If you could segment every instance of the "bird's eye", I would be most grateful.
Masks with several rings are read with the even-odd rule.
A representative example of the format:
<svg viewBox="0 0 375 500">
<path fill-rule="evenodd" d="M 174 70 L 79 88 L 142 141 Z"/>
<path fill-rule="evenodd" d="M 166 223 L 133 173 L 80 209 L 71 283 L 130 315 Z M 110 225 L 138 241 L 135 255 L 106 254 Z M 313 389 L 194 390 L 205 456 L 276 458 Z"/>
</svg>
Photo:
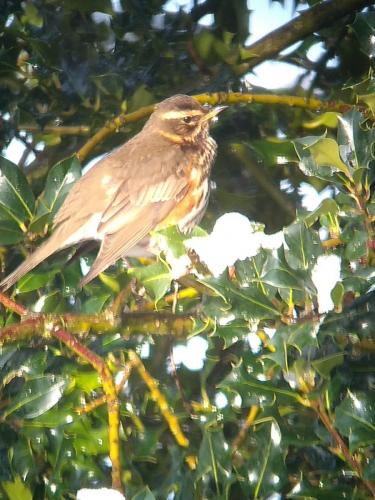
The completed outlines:
<svg viewBox="0 0 375 500">
<path fill-rule="evenodd" d="M 183 122 L 186 124 L 187 124 L 191 123 L 192 119 L 192 117 L 190 116 L 186 116 L 183 118 Z"/>
</svg>

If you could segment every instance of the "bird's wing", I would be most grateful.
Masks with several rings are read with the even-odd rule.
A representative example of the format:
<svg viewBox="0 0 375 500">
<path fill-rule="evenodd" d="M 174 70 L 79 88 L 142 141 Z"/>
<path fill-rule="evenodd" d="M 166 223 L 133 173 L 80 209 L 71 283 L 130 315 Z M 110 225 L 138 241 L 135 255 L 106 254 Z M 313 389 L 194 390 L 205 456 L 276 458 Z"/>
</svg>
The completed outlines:
<svg viewBox="0 0 375 500">
<path fill-rule="evenodd" d="M 86 283 L 124 254 L 167 217 L 170 212 L 186 194 L 189 188 L 185 174 L 189 166 L 186 156 L 180 148 L 160 140 L 160 136 L 144 136 L 142 132 L 100 161 L 79 180 L 75 183 L 55 217 L 53 234 L 39 249 L 30 256 L 10 275 L 0 285 L 4 287 L 8 287 L 50 255 L 63 248 L 86 240 L 95 239 L 102 240 L 102 246 L 92 268 L 82 282 Z M 145 152 L 145 138 L 148 148 Z"/>
<path fill-rule="evenodd" d="M 148 138 L 148 145 L 152 153 L 147 153 L 139 144 L 140 134 L 99 162 L 75 184 L 57 215 L 54 222 L 58 230 L 72 233 L 80 228 L 94 214 L 100 215 L 96 233 L 102 244 L 96 259 L 88 274 L 81 280 L 83 286 L 126 253 L 162 222 L 187 193 L 189 186 L 185 175 L 190 167 L 186 155 L 178 148 L 171 147 L 171 144 L 160 142 L 160 136 L 151 148 L 152 138 Z"/>
<path fill-rule="evenodd" d="M 80 285 L 83 286 L 96 277 L 100 273 L 127 253 L 127 251 L 137 244 L 141 240 L 156 226 L 155 221 L 149 206 L 144 206 L 139 208 L 134 216 L 133 221 L 118 228 L 116 232 L 110 233 L 106 233 L 103 239 L 100 249 L 96 258 L 87 275 L 81 280 Z M 158 218 L 160 217 L 165 218 L 174 206 L 174 201 L 170 200 L 169 202 L 162 202 L 159 207 L 155 205 L 155 210 L 154 214 L 158 214 Z"/>
<path fill-rule="evenodd" d="M 136 169 L 128 172 L 129 175 L 120 182 L 111 203 L 103 213 L 97 231 L 103 236 L 101 245 L 98 255 L 89 272 L 81 281 L 82 286 L 90 281 L 110 265 L 123 256 L 149 233 L 159 225 L 185 196 L 189 188 L 188 182 L 183 174 L 189 167 L 189 163 L 184 155 L 179 156 L 179 151 L 167 149 L 159 152 L 153 148 L 154 156 L 148 156 L 141 155 L 137 158 L 137 151 L 132 158 L 132 164 Z"/>
<path fill-rule="evenodd" d="M 66 225 L 68 230 L 71 234 L 79 230 L 82 225 L 95 214 L 100 214 L 98 228 L 98 233 L 102 235 L 108 232 L 116 232 L 122 226 L 131 222 L 138 217 L 138 208 L 149 206 L 149 210 L 145 210 L 145 214 L 149 214 L 148 219 L 141 222 L 146 224 L 151 215 L 151 211 L 160 211 L 160 217 L 154 212 L 152 216 L 155 226 L 165 217 L 160 210 L 161 203 L 171 200 L 179 201 L 186 193 L 187 189 L 186 180 L 182 174 L 188 167 L 188 163 L 183 152 L 167 143 L 160 142 L 160 137 L 156 137 L 153 145 L 153 137 L 148 137 L 148 146 L 152 153 L 145 152 L 141 132 L 127 143 L 110 154 L 99 162 L 91 169 L 74 185 L 56 216 L 54 220 L 54 226 Z"/>
<path fill-rule="evenodd" d="M 185 178 L 177 178 L 173 172 L 167 177 L 160 179 L 158 175 L 154 177 L 148 177 L 147 181 L 141 183 L 137 180 L 129 179 L 119 189 L 111 204 L 103 214 L 98 228 L 98 232 L 103 233 L 111 233 L 117 231 L 120 227 L 132 223 L 135 219 L 147 226 L 150 221 L 153 225 L 151 229 L 156 227 L 168 214 L 171 209 L 184 197 L 189 187 Z M 139 217 L 142 212 L 142 218 Z"/>
</svg>

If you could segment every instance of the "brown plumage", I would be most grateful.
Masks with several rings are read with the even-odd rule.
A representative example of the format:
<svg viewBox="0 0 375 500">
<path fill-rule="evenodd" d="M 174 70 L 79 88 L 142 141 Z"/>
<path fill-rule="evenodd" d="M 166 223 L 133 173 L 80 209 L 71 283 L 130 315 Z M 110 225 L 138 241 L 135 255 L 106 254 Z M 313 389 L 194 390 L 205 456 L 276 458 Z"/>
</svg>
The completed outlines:
<svg viewBox="0 0 375 500">
<path fill-rule="evenodd" d="M 81 286 L 85 285 L 121 257 L 131 254 L 131 249 L 145 238 L 150 231 L 177 224 L 183 232 L 199 221 L 207 204 L 209 192 L 209 176 L 216 151 L 216 144 L 209 134 L 209 121 L 225 107 L 205 108 L 190 96 L 176 95 L 160 103 L 143 128 L 136 136 L 101 160 L 75 183 L 55 217 L 52 235 L 14 271 L 1 282 L 0 286 L 5 290 L 49 256 L 62 249 L 89 240 L 97 240 L 101 242 L 98 254 L 89 272 L 81 281 Z"/>
</svg>

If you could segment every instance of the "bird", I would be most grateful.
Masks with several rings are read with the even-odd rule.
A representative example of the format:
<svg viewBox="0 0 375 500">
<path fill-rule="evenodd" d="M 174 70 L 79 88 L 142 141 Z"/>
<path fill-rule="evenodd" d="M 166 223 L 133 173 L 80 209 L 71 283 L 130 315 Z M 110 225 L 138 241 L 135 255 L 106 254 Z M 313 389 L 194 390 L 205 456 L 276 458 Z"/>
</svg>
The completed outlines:
<svg viewBox="0 0 375 500">
<path fill-rule="evenodd" d="M 96 258 L 88 272 L 81 280 L 79 286 L 83 287 L 120 258 L 131 255 L 137 245 L 145 246 L 149 233 L 176 225 L 183 232 L 188 232 L 199 222 L 207 206 L 210 189 L 210 175 L 218 147 L 209 130 L 210 122 L 228 106 L 204 106 L 191 96 L 179 94 L 168 98 L 157 104 L 141 131 L 128 141 L 99 161 L 74 184 L 54 218 L 51 236 L 32 253 L 10 274 L 1 281 L 0 288 L 6 290 L 16 283 L 19 279 L 57 251 L 92 240 L 99 241 L 100 245 Z"/>
</svg>

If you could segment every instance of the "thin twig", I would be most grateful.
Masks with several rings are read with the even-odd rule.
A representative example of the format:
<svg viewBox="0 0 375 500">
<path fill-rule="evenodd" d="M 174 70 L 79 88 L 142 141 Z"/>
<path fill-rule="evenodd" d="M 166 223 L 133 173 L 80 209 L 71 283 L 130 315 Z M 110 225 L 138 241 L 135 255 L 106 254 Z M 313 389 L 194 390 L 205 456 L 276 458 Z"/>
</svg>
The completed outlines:
<svg viewBox="0 0 375 500">
<path fill-rule="evenodd" d="M 20 124 L 18 127 L 19 130 L 24 130 L 27 132 L 38 133 L 51 134 L 55 134 L 60 136 L 65 135 L 88 135 L 92 128 L 86 125 L 68 126 L 54 126 L 48 125 L 41 127 L 37 125 L 31 124 Z"/>
<path fill-rule="evenodd" d="M 0 293 L 0 303 L 4 305 L 4 307 L 12 311 L 21 316 L 26 316 L 24 315 L 28 314 L 28 310 L 23 306 L 17 303 L 11 299 L 5 294 L 1 292 Z"/>
<path fill-rule="evenodd" d="M 187 447 L 190 443 L 182 431 L 177 418 L 171 411 L 164 395 L 160 391 L 155 380 L 152 377 L 146 369 L 138 355 L 134 351 L 130 350 L 128 354 L 130 361 L 133 363 L 139 374 L 149 389 L 152 399 L 155 401 L 168 425 L 171 432 L 174 436 L 178 444 L 183 447 Z"/>
<path fill-rule="evenodd" d="M 83 405 L 74 409 L 80 415 L 91 412 L 97 408 L 101 406 L 107 402 L 107 397 L 105 393 L 104 395 L 95 399 L 90 402 Z M 130 360 L 124 367 L 123 375 L 121 380 L 116 386 L 116 393 L 119 394 L 123 387 L 124 387 L 128 380 L 134 365 Z"/>
<path fill-rule="evenodd" d="M 254 422 L 257 415 L 259 411 L 259 407 L 257 405 L 253 405 L 250 409 L 247 416 L 245 421 L 241 427 L 238 433 L 234 439 L 232 443 L 232 454 L 235 454 L 242 443 L 246 437 L 248 431 L 251 426 Z"/>
<path fill-rule="evenodd" d="M 112 465 L 112 487 L 122 492 L 121 473 L 120 450 L 120 443 L 119 432 L 120 422 L 119 403 L 115 385 L 110 371 L 107 365 L 103 359 L 83 345 L 73 336 L 67 331 L 60 329 L 56 330 L 52 329 L 50 334 L 64 344 L 71 350 L 77 354 L 81 359 L 85 359 L 98 373 L 102 381 L 103 390 L 105 394 L 108 411 L 108 424 L 109 430 L 108 434 L 109 440 L 109 454 Z"/>
<path fill-rule="evenodd" d="M 375 484 L 371 481 L 364 479 L 363 474 L 362 466 L 350 452 L 346 444 L 343 439 L 335 428 L 330 418 L 325 409 L 323 402 L 321 400 L 315 401 L 317 402 L 312 401 L 311 406 L 315 411 L 321 421 L 342 453 L 346 461 L 357 474 L 359 478 L 366 486 L 371 492 L 375 499 Z"/>
<path fill-rule="evenodd" d="M 74 314 L 70 313 L 58 314 L 38 314 L 30 312 L 4 295 L 0 293 L 0 302 L 8 307 L 7 300 L 9 300 L 9 309 L 28 317 L 19 323 L 8 325 L 0 329 L 0 343 L 20 340 L 33 335 L 40 335 L 40 331 L 48 331 L 52 325 L 67 329 L 74 334 L 86 334 L 90 329 L 100 334 L 117 330 L 127 337 L 134 334 L 172 335 L 176 338 L 186 338 L 191 332 L 196 324 L 193 315 L 175 315 L 165 312 L 125 312 L 119 317 L 112 314 L 108 311 L 96 314 Z"/>
</svg>

